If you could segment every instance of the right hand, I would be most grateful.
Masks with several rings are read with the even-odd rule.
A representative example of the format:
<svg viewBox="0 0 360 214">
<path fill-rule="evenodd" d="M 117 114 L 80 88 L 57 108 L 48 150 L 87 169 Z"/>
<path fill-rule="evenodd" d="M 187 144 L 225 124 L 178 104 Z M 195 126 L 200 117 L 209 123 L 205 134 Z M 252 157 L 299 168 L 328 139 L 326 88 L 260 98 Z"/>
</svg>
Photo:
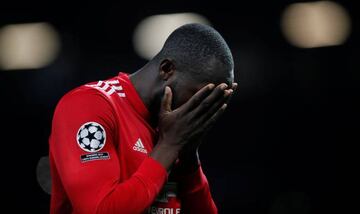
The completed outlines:
<svg viewBox="0 0 360 214">
<path fill-rule="evenodd" d="M 156 159 L 167 168 L 169 168 L 171 164 L 177 157 L 180 151 L 187 143 L 196 141 L 214 124 L 224 111 L 227 105 L 226 102 L 233 91 L 232 89 L 226 90 L 227 86 L 225 83 L 219 85 L 215 88 L 215 84 L 209 84 L 201 89 L 184 104 L 175 110 L 171 110 L 172 94 L 170 87 L 166 86 L 164 96 L 162 100 L 159 118 L 159 140 L 151 155 L 155 159 Z"/>
</svg>

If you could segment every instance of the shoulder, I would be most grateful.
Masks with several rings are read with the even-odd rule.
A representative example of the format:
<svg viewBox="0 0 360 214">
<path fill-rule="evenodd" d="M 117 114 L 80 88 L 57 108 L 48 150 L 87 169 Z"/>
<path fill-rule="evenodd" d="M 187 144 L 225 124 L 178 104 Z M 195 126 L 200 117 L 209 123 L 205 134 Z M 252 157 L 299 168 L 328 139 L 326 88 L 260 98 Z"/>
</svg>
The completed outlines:
<svg viewBox="0 0 360 214">
<path fill-rule="evenodd" d="M 115 116 L 115 109 L 109 97 L 98 89 L 91 87 L 87 85 L 83 85 L 70 91 L 63 96 L 58 103 L 55 109 L 53 120 L 57 118 L 61 120 L 68 118 L 68 120 L 76 120 L 76 118 L 99 118 L 107 120 L 114 120 Z"/>
<path fill-rule="evenodd" d="M 66 93 L 59 101 L 57 105 L 57 109 L 58 108 L 69 105 L 73 106 L 80 105 L 80 106 L 86 104 L 88 105 L 103 104 L 111 105 L 109 98 L 103 91 L 93 86 L 98 82 L 94 82 L 92 83 L 86 84 L 76 88 Z"/>
</svg>

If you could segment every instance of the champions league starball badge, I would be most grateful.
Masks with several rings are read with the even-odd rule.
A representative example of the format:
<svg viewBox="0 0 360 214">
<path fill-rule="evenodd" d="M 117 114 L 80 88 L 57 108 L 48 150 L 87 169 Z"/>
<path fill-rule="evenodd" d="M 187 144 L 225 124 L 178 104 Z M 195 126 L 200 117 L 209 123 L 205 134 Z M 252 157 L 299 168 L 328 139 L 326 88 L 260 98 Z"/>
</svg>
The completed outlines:
<svg viewBox="0 0 360 214">
<path fill-rule="evenodd" d="M 79 129 L 76 136 L 79 147 L 83 150 L 87 152 L 91 152 L 91 153 L 100 151 L 105 145 L 106 141 L 106 134 L 105 130 L 99 123 L 93 122 L 88 122 L 84 124 L 79 128 Z"/>
</svg>

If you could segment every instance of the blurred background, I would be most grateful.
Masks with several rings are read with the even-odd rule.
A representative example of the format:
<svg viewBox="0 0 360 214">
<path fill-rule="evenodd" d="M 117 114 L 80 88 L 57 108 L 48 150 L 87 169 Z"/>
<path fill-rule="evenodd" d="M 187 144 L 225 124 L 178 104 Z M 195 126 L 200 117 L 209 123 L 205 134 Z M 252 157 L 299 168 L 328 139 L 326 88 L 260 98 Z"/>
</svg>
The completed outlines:
<svg viewBox="0 0 360 214">
<path fill-rule="evenodd" d="M 27 2 L 9 1 L 0 7 L 0 75 L 2 147 L 1 163 L 2 169 L 2 209 L 10 209 L 14 213 L 25 209 L 34 213 L 48 213 L 50 198 L 48 191 L 50 186 L 47 159 L 49 137 L 53 112 L 58 100 L 68 91 L 87 82 L 105 79 L 116 75 L 120 71 L 131 73 L 143 66 L 160 48 L 171 31 L 183 24 L 197 22 L 211 25 L 221 33 L 232 50 L 235 62 L 235 77 L 239 87 L 226 113 L 202 146 L 200 153 L 204 170 L 212 187 L 213 196 L 221 213 L 267 213 L 274 214 L 297 213 L 338 213 L 344 206 L 344 196 L 338 193 L 339 187 L 340 154 L 349 145 L 358 142 L 356 134 L 359 116 L 357 100 L 359 85 L 359 30 L 359 10 L 356 6 L 356 1 L 311 1 L 274 0 L 270 1 L 209 2 L 205 1 L 175 3 L 171 2 L 125 2 L 107 3 L 103 1 L 78 5 L 54 2 L 43 3 L 31 1 Z"/>
</svg>

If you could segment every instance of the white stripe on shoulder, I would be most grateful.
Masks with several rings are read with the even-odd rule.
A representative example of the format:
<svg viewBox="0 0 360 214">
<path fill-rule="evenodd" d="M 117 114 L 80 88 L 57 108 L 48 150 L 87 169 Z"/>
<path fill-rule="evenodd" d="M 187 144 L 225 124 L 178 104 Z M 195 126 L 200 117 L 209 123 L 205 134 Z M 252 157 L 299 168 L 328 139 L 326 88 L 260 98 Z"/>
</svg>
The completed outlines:
<svg viewBox="0 0 360 214">
<path fill-rule="evenodd" d="M 101 80 L 94 84 L 89 84 L 85 85 L 85 86 L 94 88 L 110 96 L 114 94 L 114 93 L 118 95 L 120 97 L 126 97 L 126 95 L 123 90 L 123 88 L 120 84 L 119 86 L 119 81 L 117 80 L 101 81 Z"/>
</svg>

